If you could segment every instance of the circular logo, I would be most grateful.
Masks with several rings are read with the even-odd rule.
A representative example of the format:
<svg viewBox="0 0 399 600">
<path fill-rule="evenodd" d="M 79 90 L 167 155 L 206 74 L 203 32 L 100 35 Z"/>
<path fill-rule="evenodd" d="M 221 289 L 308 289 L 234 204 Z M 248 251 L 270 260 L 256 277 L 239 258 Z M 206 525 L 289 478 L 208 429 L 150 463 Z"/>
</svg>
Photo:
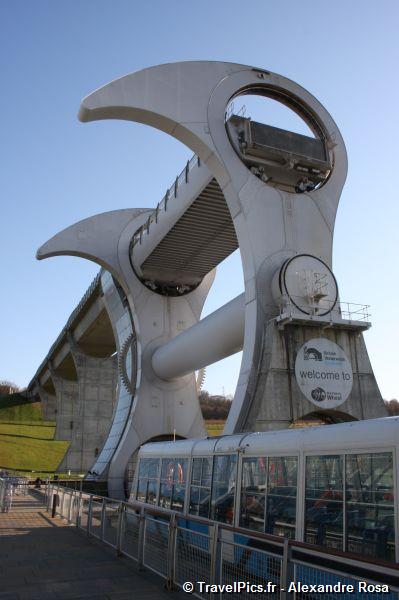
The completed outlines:
<svg viewBox="0 0 399 600">
<path fill-rule="evenodd" d="M 317 402 L 321 402 L 325 400 L 326 398 L 326 393 L 324 389 L 319 387 L 314 389 L 313 389 L 311 393 L 312 398 Z"/>
<path fill-rule="evenodd" d="M 295 363 L 295 376 L 300 389 L 306 398 L 319 408 L 328 409 L 334 408 L 345 402 L 351 392 L 353 383 L 353 374 L 351 364 L 342 348 L 330 340 L 323 338 L 313 338 L 304 344 L 298 351 Z"/>
</svg>

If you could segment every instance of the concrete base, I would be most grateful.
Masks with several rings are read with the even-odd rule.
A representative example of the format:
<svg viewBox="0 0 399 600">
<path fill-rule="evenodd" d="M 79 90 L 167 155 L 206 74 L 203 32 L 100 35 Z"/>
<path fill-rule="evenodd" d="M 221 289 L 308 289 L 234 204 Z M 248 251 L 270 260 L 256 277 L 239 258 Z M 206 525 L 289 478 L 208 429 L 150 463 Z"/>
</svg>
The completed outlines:
<svg viewBox="0 0 399 600">
<path fill-rule="evenodd" d="M 56 396 L 47 391 L 41 386 L 37 385 L 34 391 L 35 395 L 39 396 L 41 407 L 42 416 L 45 421 L 56 421 L 56 411 L 57 403 Z"/>
<path fill-rule="evenodd" d="M 70 348 L 75 363 L 77 375 L 77 381 L 66 380 L 53 373 L 52 377 L 57 396 L 56 432 L 55 439 L 72 441 L 68 450 L 57 470 L 85 473 L 91 466 L 104 443 L 111 425 L 114 408 L 117 376 L 117 369 L 115 357 L 101 359 L 87 356 L 75 348 Z"/>
<path fill-rule="evenodd" d="M 74 348 L 72 352 L 78 376 L 78 389 L 80 409 L 80 418 L 76 425 L 71 446 L 68 455 L 74 455 L 74 462 L 80 464 L 79 471 L 87 473 L 103 446 L 112 423 L 116 398 L 117 380 L 117 357 L 103 358 L 96 358 L 88 356 Z"/>
<path fill-rule="evenodd" d="M 322 327 L 289 325 L 280 330 L 275 321 L 270 321 L 266 327 L 263 343 L 263 347 L 255 381 L 253 381 L 253 399 L 249 407 L 244 427 L 244 431 L 263 431 L 287 428 L 297 420 L 311 413 L 337 421 L 368 419 L 389 416 L 374 376 L 362 334 L 354 331 L 338 329 L 322 329 Z M 354 381 L 351 393 L 346 401 L 334 410 L 323 410 L 308 401 L 301 391 L 295 377 L 295 360 L 298 351 L 307 340 L 319 337 L 327 338 L 340 346 L 351 361 Z"/>
</svg>

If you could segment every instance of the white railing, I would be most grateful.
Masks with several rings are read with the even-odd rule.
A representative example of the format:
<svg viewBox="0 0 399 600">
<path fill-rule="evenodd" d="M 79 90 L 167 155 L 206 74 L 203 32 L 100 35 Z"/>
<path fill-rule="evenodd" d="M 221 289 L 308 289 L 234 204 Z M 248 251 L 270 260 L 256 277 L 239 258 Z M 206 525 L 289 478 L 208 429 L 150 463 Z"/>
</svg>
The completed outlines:
<svg viewBox="0 0 399 600">
<path fill-rule="evenodd" d="M 374 586 L 373 600 L 399 600 L 399 569 L 397 565 L 363 559 L 338 552 L 329 552 L 320 548 L 286 539 L 236 528 L 192 516 L 184 517 L 176 512 L 138 503 L 128 503 L 88 494 L 49 483 L 46 490 L 47 508 L 85 532 L 114 548 L 118 553 L 135 561 L 140 568 L 146 568 L 165 579 L 167 589 L 182 588 L 199 598 L 256 598 L 265 597 L 285 600 L 288 596 L 302 600 L 318 597 L 326 598 L 349 597 L 356 600 L 370 597 L 364 591 L 364 586 Z M 341 594 L 335 591 L 318 595 L 298 590 L 298 581 L 302 586 L 353 586 L 353 592 Z M 376 586 L 389 585 L 389 593 L 378 593 Z M 208 595 L 210 590 L 209 585 L 219 586 L 213 596 Z M 253 593 L 254 585 L 258 586 L 259 595 Z M 186 583 L 194 585 L 191 590 Z"/>
<path fill-rule="evenodd" d="M 280 318 L 287 318 L 301 317 L 305 319 L 331 321 L 335 323 L 343 322 L 348 323 L 363 323 L 366 327 L 371 321 L 370 306 L 365 304 L 359 304 L 340 301 L 335 302 L 324 299 L 318 302 L 306 302 L 303 296 L 294 296 L 282 295 L 279 306 L 279 314 Z"/>
<path fill-rule="evenodd" d="M 140 227 L 134 235 L 132 241 L 132 246 L 142 242 L 144 234 L 149 234 L 151 224 L 157 222 L 160 211 L 166 211 L 170 200 L 177 197 L 179 189 L 183 183 L 188 183 L 190 171 L 196 166 L 200 166 L 200 160 L 197 155 L 193 155 L 187 163 L 185 167 L 167 191 L 162 200 L 158 204 L 155 210 L 150 215 L 146 222 Z"/>
<path fill-rule="evenodd" d="M 13 497 L 15 495 L 26 495 L 28 490 L 28 479 L 24 477 L 8 476 L 4 476 L 0 478 L 0 512 L 8 512 L 11 510 Z"/>
</svg>

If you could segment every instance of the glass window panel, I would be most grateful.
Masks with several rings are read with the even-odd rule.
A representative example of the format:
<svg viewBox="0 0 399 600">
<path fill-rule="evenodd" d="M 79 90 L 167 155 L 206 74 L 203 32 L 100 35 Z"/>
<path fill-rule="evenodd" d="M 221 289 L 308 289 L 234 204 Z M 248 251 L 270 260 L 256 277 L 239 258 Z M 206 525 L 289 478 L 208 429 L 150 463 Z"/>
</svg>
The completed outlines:
<svg viewBox="0 0 399 600">
<path fill-rule="evenodd" d="M 347 551 L 394 561 L 395 555 L 394 495 L 393 488 L 393 460 L 392 453 L 369 453 L 371 454 L 346 455 L 346 481 Z"/>
<path fill-rule="evenodd" d="M 158 476 L 159 463 L 159 459 L 149 459 L 148 468 L 148 477 L 151 478 L 157 478 Z"/>
<path fill-rule="evenodd" d="M 375 453 L 373 454 L 368 454 L 348 455 L 346 459 L 346 486 L 348 494 L 348 500 L 350 500 L 349 495 L 353 496 L 353 501 L 374 502 L 391 504 L 393 500 L 393 478 L 392 453 Z"/>
<path fill-rule="evenodd" d="M 183 484 L 175 484 L 173 487 L 172 501 L 171 506 L 172 510 L 174 510 L 182 512 L 184 507 L 185 493 L 185 485 Z"/>
<path fill-rule="evenodd" d="M 296 499 L 284 496 L 268 495 L 266 506 L 266 525 L 265 532 L 271 534 L 291 538 L 295 538 L 296 510 Z"/>
<path fill-rule="evenodd" d="M 190 492 L 189 509 L 189 513 L 194 515 L 198 515 L 199 513 L 199 506 L 200 488 L 196 486 L 191 486 Z"/>
<path fill-rule="evenodd" d="M 210 487 L 211 485 L 212 467 L 212 458 L 203 458 L 202 461 L 202 466 L 201 485 L 205 487 Z"/>
<path fill-rule="evenodd" d="M 297 492 L 297 457 L 269 457 L 268 478 L 268 494 L 276 494 L 286 496 L 291 496 L 295 497 Z"/>
<path fill-rule="evenodd" d="M 202 458 L 194 458 L 193 461 L 192 468 L 192 472 L 191 483 L 194 485 L 199 485 L 201 481 Z"/>
<path fill-rule="evenodd" d="M 343 499 L 342 456 L 336 455 L 306 457 L 306 491 L 305 524 L 305 542 L 341 550 L 343 549 Z"/>
<path fill-rule="evenodd" d="M 157 488 L 158 488 L 157 484 L 157 480 L 153 479 L 149 480 L 148 479 L 147 493 L 146 498 L 146 502 L 150 504 L 156 504 L 157 498 Z"/>
<path fill-rule="evenodd" d="M 210 500 L 211 496 L 210 492 L 210 488 L 202 488 L 200 492 L 199 512 L 198 515 L 204 518 L 209 518 L 210 510 Z"/>
<path fill-rule="evenodd" d="M 144 502 L 146 501 L 147 479 L 139 479 L 138 484 L 136 497 L 137 501 Z"/>
<path fill-rule="evenodd" d="M 174 482 L 179 483 L 183 483 L 186 481 L 187 467 L 187 459 L 178 458 L 176 459 L 162 459 L 161 481 L 168 482 L 171 484 Z"/>
<path fill-rule="evenodd" d="M 173 482 L 173 475 L 174 477 L 175 464 L 173 459 L 163 459 L 162 461 L 161 480 L 165 482 L 170 482 L 170 486 Z"/>
<path fill-rule="evenodd" d="M 174 482 L 181 484 L 186 482 L 187 468 L 187 461 L 188 460 L 179 458 L 174 461 L 173 478 Z"/>
<path fill-rule="evenodd" d="M 139 470 L 139 477 L 142 477 L 147 476 L 148 472 L 148 461 L 152 459 L 140 459 Z"/>
<path fill-rule="evenodd" d="M 336 502 L 324 500 L 322 505 L 319 500 L 307 500 L 305 518 L 306 518 L 305 541 L 309 543 L 339 550 L 343 550 L 343 502 Z"/>
<path fill-rule="evenodd" d="M 266 506 L 266 525 L 265 532 L 291 538 L 295 538 L 296 508 L 297 480 L 297 457 L 269 457 L 268 474 L 268 483 L 267 488 L 268 492 Z"/>
<path fill-rule="evenodd" d="M 213 460 L 211 456 L 208 458 L 199 458 L 193 459 L 192 478 L 192 482 L 197 485 L 192 486 L 190 494 L 190 507 L 189 512 L 200 516 L 204 518 L 209 518 L 210 506 L 210 492 L 211 482 L 212 464 Z"/>
<path fill-rule="evenodd" d="M 253 493 L 257 493 L 264 492 L 266 484 L 267 466 L 267 458 L 261 457 L 252 457 L 243 459 L 242 466 L 242 490 L 244 490 Z"/>
<path fill-rule="evenodd" d="M 265 495 L 248 492 L 242 494 L 241 500 L 240 517 L 240 526 L 246 528 L 263 532 L 264 528 Z"/>
<path fill-rule="evenodd" d="M 323 456 L 315 456 L 307 457 L 306 462 L 306 498 L 322 498 L 326 496 L 333 496 L 337 500 L 342 500 L 343 485 L 342 462 L 342 456 L 336 455 L 327 455 Z M 331 491 L 336 493 L 331 495 Z"/>
<path fill-rule="evenodd" d="M 228 456 L 218 456 L 214 457 L 212 489 L 211 519 L 230 524 L 233 522 L 234 514 L 234 500 L 236 480 L 236 470 L 237 456 L 230 455 Z"/>
<path fill-rule="evenodd" d="M 161 483 L 160 489 L 159 506 L 170 509 L 169 508 L 171 507 L 171 503 L 172 487 L 167 483 Z"/>
</svg>

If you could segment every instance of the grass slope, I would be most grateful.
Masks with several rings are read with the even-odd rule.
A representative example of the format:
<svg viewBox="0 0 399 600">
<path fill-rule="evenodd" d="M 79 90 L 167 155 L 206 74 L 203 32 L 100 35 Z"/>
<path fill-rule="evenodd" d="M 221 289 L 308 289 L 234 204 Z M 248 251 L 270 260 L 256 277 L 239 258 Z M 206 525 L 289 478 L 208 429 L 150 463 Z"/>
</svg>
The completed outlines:
<svg viewBox="0 0 399 600">
<path fill-rule="evenodd" d="M 13 394 L 6 396 L 0 396 L 0 421 L 5 422 L 24 422 L 28 423 L 35 422 L 42 422 L 42 417 L 40 403 L 33 403 L 23 396 L 19 394 Z"/>
<path fill-rule="evenodd" d="M 225 421 L 217 420 L 206 420 L 205 423 L 205 427 L 209 436 L 219 436 L 223 434 L 223 430 L 225 425 Z"/>
<path fill-rule="evenodd" d="M 48 472 L 55 472 L 68 448 L 69 442 L 54 440 L 55 426 L 54 422 L 43 421 L 39 403 L 33 403 L 18 394 L 0 397 L 0 468 L 23 471 Z"/>
<path fill-rule="evenodd" d="M 20 394 L 14 394 L 7 396 L 0 396 L 0 468 L 22 471 L 49 472 L 55 472 L 69 446 L 69 442 L 54 440 L 55 422 L 43 421 L 40 407 L 40 403 L 33 403 Z M 207 420 L 205 424 L 209 436 L 216 436 L 222 434 L 225 422 L 220 420 Z"/>
<path fill-rule="evenodd" d="M 0 423 L 0 466 L 7 469 L 11 469 L 27 471 L 55 471 L 68 448 L 69 442 L 59 441 L 53 440 L 55 430 L 55 426 L 41 425 L 25 425 L 5 423 Z"/>
</svg>

